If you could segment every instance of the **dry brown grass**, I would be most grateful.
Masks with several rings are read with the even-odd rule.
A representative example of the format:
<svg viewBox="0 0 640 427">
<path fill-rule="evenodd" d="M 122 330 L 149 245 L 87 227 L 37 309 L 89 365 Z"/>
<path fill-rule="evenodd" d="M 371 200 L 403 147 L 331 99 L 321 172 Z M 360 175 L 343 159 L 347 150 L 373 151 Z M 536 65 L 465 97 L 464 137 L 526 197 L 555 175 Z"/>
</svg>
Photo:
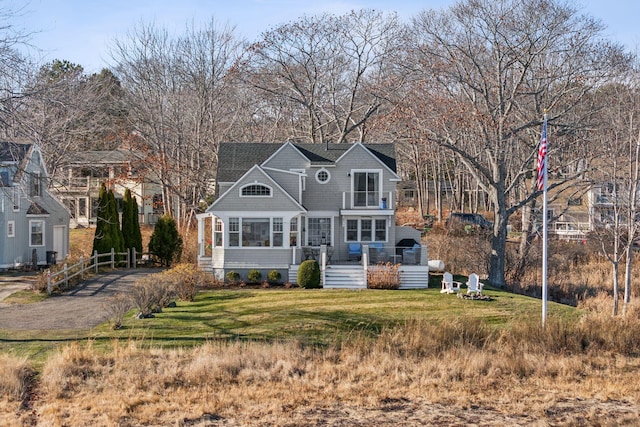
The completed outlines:
<svg viewBox="0 0 640 427">
<path fill-rule="evenodd" d="M 114 342 L 109 352 L 99 352 L 90 345 L 71 344 L 48 358 L 43 369 L 37 401 L 32 402 L 39 425 L 78 425 L 111 426 L 158 425 L 225 425 L 381 425 L 466 424 L 482 413 L 483 425 L 529 425 L 541 422 L 557 425 L 634 425 L 640 422 L 637 406 L 640 402 L 640 385 L 636 379 L 640 369 L 640 319 L 632 315 L 622 323 L 596 312 L 576 324 L 552 320 L 544 332 L 537 321 L 515 321 L 513 329 L 500 332 L 471 319 L 437 326 L 416 320 L 384 331 L 375 341 L 357 335 L 327 348 L 311 348 L 294 343 L 213 342 L 191 349 L 144 349 L 136 342 Z M 12 391 L 2 394 L 15 416 L 21 392 Z M 20 371 L 21 363 L 14 362 L 12 372 Z"/>
</svg>

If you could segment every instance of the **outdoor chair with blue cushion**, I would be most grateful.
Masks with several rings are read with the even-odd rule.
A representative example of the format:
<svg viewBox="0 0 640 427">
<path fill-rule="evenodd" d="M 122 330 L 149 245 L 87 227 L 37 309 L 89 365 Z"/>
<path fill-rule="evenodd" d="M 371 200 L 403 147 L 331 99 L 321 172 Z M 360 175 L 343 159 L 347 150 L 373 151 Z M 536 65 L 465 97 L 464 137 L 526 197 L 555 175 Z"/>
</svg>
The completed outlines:
<svg viewBox="0 0 640 427">
<path fill-rule="evenodd" d="M 420 244 L 416 244 L 410 249 L 403 249 L 403 263 L 408 264 L 420 264 L 421 248 Z"/>
<path fill-rule="evenodd" d="M 362 255 L 361 247 L 360 243 L 349 243 L 348 248 L 348 259 L 351 260 L 360 260 Z"/>
<path fill-rule="evenodd" d="M 383 243 L 377 242 L 373 242 L 369 244 L 369 251 L 370 263 L 383 263 L 387 261 L 388 255 L 384 252 L 384 248 Z"/>
</svg>

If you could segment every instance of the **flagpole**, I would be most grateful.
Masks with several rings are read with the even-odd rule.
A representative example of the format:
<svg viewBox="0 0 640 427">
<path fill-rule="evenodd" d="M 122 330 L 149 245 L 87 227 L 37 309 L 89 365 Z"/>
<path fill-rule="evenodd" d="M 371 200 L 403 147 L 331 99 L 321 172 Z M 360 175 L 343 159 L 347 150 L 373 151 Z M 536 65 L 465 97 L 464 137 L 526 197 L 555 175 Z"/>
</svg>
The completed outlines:
<svg viewBox="0 0 640 427">
<path fill-rule="evenodd" d="M 540 152 L 544 149 L 544 154 L 542 154 L 543 170 L 539 171 L 543 173 L 543 230 L 542 253 L 542 326 L 545 327 L 547 314 L 547 280 L 548 236 L 548 210 L 547 183 L 548 171 L 547 164 L 548 160 L 546 155 L 548 151 L 547 146 L 547 114 L 545 109 L 544 111 L 542 136 L 540 145 L 544 144 L 544 148 L 542 146 L 539 150 L 539 159 L 541 155 Z"/>
</svg>

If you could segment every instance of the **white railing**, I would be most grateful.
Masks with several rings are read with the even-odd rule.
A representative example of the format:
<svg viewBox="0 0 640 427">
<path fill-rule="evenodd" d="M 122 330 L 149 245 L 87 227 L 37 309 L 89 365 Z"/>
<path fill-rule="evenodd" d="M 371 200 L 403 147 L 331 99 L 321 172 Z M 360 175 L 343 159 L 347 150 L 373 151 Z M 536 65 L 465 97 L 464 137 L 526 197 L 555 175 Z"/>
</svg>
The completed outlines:
<svg viewBox="0 0 640 427">
<path fill-rule="evenodd" d="M 574 222 L 560 221 L 556 221 L 551 224 L 550 233 L 555 234 L 560 238 L 571 239 L 580 239 L 586 237 L 586 235 L 590 230 L 590 224 L 587 222 Z"/>
<path fill-rule="evenodd" d="M 379 201 L 377 206 L 367 205 L 369 206 L 355 206 L 353 202 L 352 192 L 342 192 L 342 209 L 363 209 L 367 210 L 378 209 L 393 210 L 394 204 L 395 203 L 393 198 L 394 192 L 392 191 L 388 191 L 386 198 L 383 194 Z M 383 199 L 385 199 L 386 206 L 383 209 Z"/>
</svg>

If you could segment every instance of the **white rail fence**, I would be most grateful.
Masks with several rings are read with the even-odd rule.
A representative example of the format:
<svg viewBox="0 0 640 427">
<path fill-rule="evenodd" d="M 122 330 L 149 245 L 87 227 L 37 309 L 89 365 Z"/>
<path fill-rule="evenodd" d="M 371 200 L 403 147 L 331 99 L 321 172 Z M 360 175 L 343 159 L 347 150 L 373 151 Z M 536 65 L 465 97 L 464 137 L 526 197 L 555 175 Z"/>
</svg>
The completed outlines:
<svg viewBox="0 0 640 427">
<path fill-rule="evenodd" d="M 135 248 L 125 252 L 116 253 L 112 247 L 111 252 L 107 253 L 99 254 L 95 250 L 93 255 L 86 259 L 81 256 L 77 263 L 70 265 L 64 262 L 62 270 L 52 273 L 49 269 L 47 272 L 47 293 L 51 296 L 52 289 L 64 283 L 68 287 L 70 280 L 78 276 L 80 281 L 84 280 L 84 274 L 88 271 L 98 275 L 100 266 L 109 266 L 109 268 L 114 269 L 118 266 L 126 264 L 126 268 L 136 268 L 139 261 L 146 261 L 151 260 L 151 254 L 143 253 L 138 254 Z M 137 258 L 140 254 L 140 259 Z"/>
</svg>

